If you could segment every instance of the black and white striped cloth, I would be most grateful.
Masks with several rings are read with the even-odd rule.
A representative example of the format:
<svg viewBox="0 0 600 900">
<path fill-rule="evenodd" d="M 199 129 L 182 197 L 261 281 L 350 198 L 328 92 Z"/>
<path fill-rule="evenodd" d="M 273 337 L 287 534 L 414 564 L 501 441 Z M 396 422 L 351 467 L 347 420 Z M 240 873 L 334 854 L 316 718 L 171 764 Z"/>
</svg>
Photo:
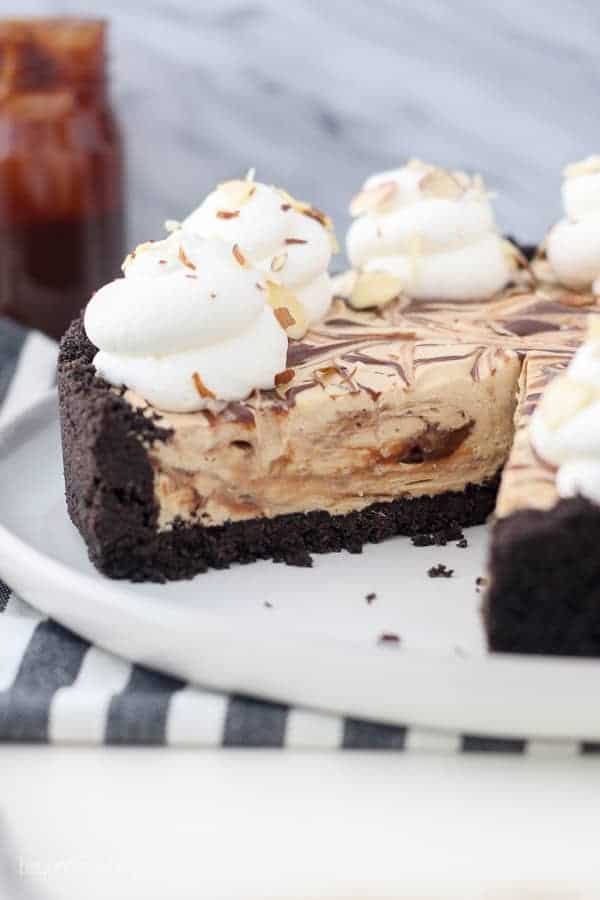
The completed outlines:
<svg viewBox="0 0 600 900">
<path fill-rule="evenodd" d="M 570 741 L 546 741 L 458 734 L 405 726 L 389 726 L 251 698 L 202 690 L 165 675 L 128 662 L 94 646 L 50 620 L 44 618 L 0 581 L 0 741 L 46 742 L 56 744 L 166 745 L 171 746 L 310 748 L 460 752 L 485 751 L 547 755 L 573 755 L 600 751 L 600 745 Z M 53 385 L 57 345 L 46 338 L 0 319 L 0 424 Z"/>
</svg>

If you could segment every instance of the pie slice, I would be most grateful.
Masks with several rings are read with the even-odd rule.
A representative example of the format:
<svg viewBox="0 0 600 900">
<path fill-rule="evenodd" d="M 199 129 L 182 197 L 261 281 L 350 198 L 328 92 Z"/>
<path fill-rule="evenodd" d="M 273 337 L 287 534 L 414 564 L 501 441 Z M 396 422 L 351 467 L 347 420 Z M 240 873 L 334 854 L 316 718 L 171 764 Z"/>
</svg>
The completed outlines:
<svg viewBox="0 0 600 900">
<path fill-rule="evenodd" d="M 491 535 L 490 586 L 483 608 L 489 646 L 496 651 L 600 656 L 600 385 L 600 347 L 598 341 L 598 295 L 600 291 L 600 233 L 597 226 L 600 207 L 600 157 L 593 156 L 565 168 L 562 192 L 566 216 L 551 228 L 533 264 L 541 303 L 552 318 L 552 306 L 558 304 L 572 311 L 561 320 L 561 349 L 550 339 L 545 346 L 527 354 L 521 375 L 514 446 L 504 472 L 497 507 L 497 520 Z M 578 324 L 588 320 L 588 341 L 578 349 L 582 335 Z"/>
<path fill-rule="evenodd" d="M 490 650 L 494 651 L 593 656 L 600 655 L 600 510 L 597 503 L 581 496 L 561 497 L 557 488 L 557 468 L 540 457 L 532 442 L 532 418 L 550 385 L 564 375 L 584 335 L 575 328 L 562 350 L 549 344 L 547 349 L 530 352 L 524 360 L 518 392 L 519 399 L 515 419 L 515 439 L 508 462 L 504 469 L 491 536 L 490 563 L 490 585 L 484 604 L 484 618 Z M 588 305 L 578 307 L 564 320 L 567 329 L 576 321 L 582 323 L 599 312 L 598 300 L 590 294 L 578 300 Z M 566 303 L 573 302 L 573 295 L 564 292 Z"/>
</svg>

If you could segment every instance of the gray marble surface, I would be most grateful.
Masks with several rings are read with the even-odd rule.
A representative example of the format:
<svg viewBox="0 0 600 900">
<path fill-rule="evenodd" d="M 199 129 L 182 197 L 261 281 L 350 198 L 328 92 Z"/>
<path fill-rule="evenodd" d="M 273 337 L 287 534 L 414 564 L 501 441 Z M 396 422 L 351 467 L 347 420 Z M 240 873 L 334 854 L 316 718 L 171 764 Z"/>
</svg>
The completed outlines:
<svg viewBox="0 0 600 900">
<path fill-rule="evenodd" d="M 346 0 L 244 0 L 207 3 L 187 0 L 14 0 L 3 0 L 2 9 L 19 15 L 82 11 L 110 18 L 114 92 L 128 145 L 131 242 L 158 235 L 164 217 L 180 217 L 198 202 L 215 181 L 237 175 L 256 165 L 258 178 L 279 184 L 333 214 L 340 236 L 346 231 L 348 199 L 369 172 L 397 165 L 408 155 L 482 172 L 497 196 L 497 207 L 502 227 L 524 239 L 536 240 L 560 211 L 560 171 L 564 163 L 600 149 L 597 109 L 600 80 L 600 3 L 596 0 L 481 0 Z"/>
</svg>

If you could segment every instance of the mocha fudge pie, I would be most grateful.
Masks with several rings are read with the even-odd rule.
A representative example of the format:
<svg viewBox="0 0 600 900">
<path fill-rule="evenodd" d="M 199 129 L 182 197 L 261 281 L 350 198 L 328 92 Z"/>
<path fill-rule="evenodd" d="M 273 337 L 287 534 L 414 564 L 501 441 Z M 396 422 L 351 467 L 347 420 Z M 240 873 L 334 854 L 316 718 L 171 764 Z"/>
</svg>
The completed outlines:
<svg viewBox="0 0 600 900">
<path fill-rule="evenodd" d="M 600 656 L 600 415 L 600 345 L 598 292 L 600 288 L 600 157 L 594 156 L 566 168 L 562 192 L 566 216 L 551 229 L 533 266 L 539 278 L 538 307 L 562 329 L 549 337 L 544 353 L 530 353 L 525 359 L 521 380 L 514 447 L 504 473 L 497 506 L 497 520 L 491 535 L 490 586 L 484 610 L 490 649 L 502 651 Z M 586 321 L 589 325 L 588 340 L 578 349 Z"/>
<path fill-rule="evenodd" d="M 335 245 L 329 220 L 317 210 L 251 178 L 223 184 L 164 241 L 142 245 L 126 260 L 123 277 L 101 289 L 64 339 L 58 368 L 67 500 L 71 517 L 85 538 L 92 561 L 109 576 L 156 580 L 188 577 L 207 568 L 267 558 L 308 565 L 311 552 L 352 550 L 395 534 L 456 533 L 460 526 L 482 522 L 494 508 L 498 479 L 513 445 L 515 410 L 530 373 L 571 357 L 586 318 L 578 307 L 541 299 L 524 256 L 500 236 L 482 179 L 412 161 L 403 168 L 371 179 L 351 204 L 356 217 L 347 239 L 353 269 L 331 283 L 327 271 Z"/>
<path fill-rule="evenodd" d="M 334 245 L 329 219 L 313 207 L 250 178 L 221 185 L 166 240 L 139 246 L 124 263 L 124 276 L 99 290 L 63 341 L 58 369 L 67 500 L 71 517 L 85 538 L 92 561 L 109 576 L 156 580 L 190 576 L 209 567 L 269 557 L 307 565 L 310 552 L 352 549 L 393 534 L 440 530 L 483 521 L 493 505 L 497 476 L 510 447 L 519 360 L 509 322 L 521 315 L 513 284 L 525 277 L 516 251 L 499 237 L 481 181 L 414 163 L 385 180 L 385 196 L 373 203 L 369 187 L 353 205 L 391 237 L 385 253 L 393 274 L 356 279 L 348 300 L 334 298 L 327 270 Z"/>
</svg>

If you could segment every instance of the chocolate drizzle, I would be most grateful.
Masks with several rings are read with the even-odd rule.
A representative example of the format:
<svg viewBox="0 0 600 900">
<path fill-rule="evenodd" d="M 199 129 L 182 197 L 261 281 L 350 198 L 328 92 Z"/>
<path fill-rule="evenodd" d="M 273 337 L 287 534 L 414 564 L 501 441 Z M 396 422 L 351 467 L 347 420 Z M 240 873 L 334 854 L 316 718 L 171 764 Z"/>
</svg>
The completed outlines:
<svg viewBox="0 0 600 900">
<path fill-rule="evenodd" d="M 334 299 L 329 317 L 300 341 L 290 341 L 286 366 L 295 371 L 294 378 L 273 390 L 258 392 L 243 403 L 229 405 L 227 415 L 239 421 L 253 422 L 253 409 L 267 405 L 283 413 L 293 407 L 301 393 L 318 388 L 334 399 L 342 393 L 362 393 L 369 404 L 380 402 L 383 394 L 394 389 L 411 391 L 424 368 L 445 364 L 458 366 L 477 383 L 492 377 L 517 358 L 522 366 L 533 355 L 539 365 L 544 357 L 550 367 L 546 380 L 554 375 L 558 364 L 568 360 L 580 342 L 585 323 L 581 310 L 560 302 L 560 293 L 532 289 L 530 279 L 487 301 L 407 301 L 402 297 L 380 309 L 355 311 L 339 295 Z M 528 414 L 534 409 L 535 400 L 520 410 Z"/>
<path fill-rule="evenodd" d="M 541 333 L 560 330 L 560 325 L 556 323 L 540 319 L 522 318 L 508 321 L 504 323 L 511 333 L 520 337 L 525 337 Z"/>
</svg>

